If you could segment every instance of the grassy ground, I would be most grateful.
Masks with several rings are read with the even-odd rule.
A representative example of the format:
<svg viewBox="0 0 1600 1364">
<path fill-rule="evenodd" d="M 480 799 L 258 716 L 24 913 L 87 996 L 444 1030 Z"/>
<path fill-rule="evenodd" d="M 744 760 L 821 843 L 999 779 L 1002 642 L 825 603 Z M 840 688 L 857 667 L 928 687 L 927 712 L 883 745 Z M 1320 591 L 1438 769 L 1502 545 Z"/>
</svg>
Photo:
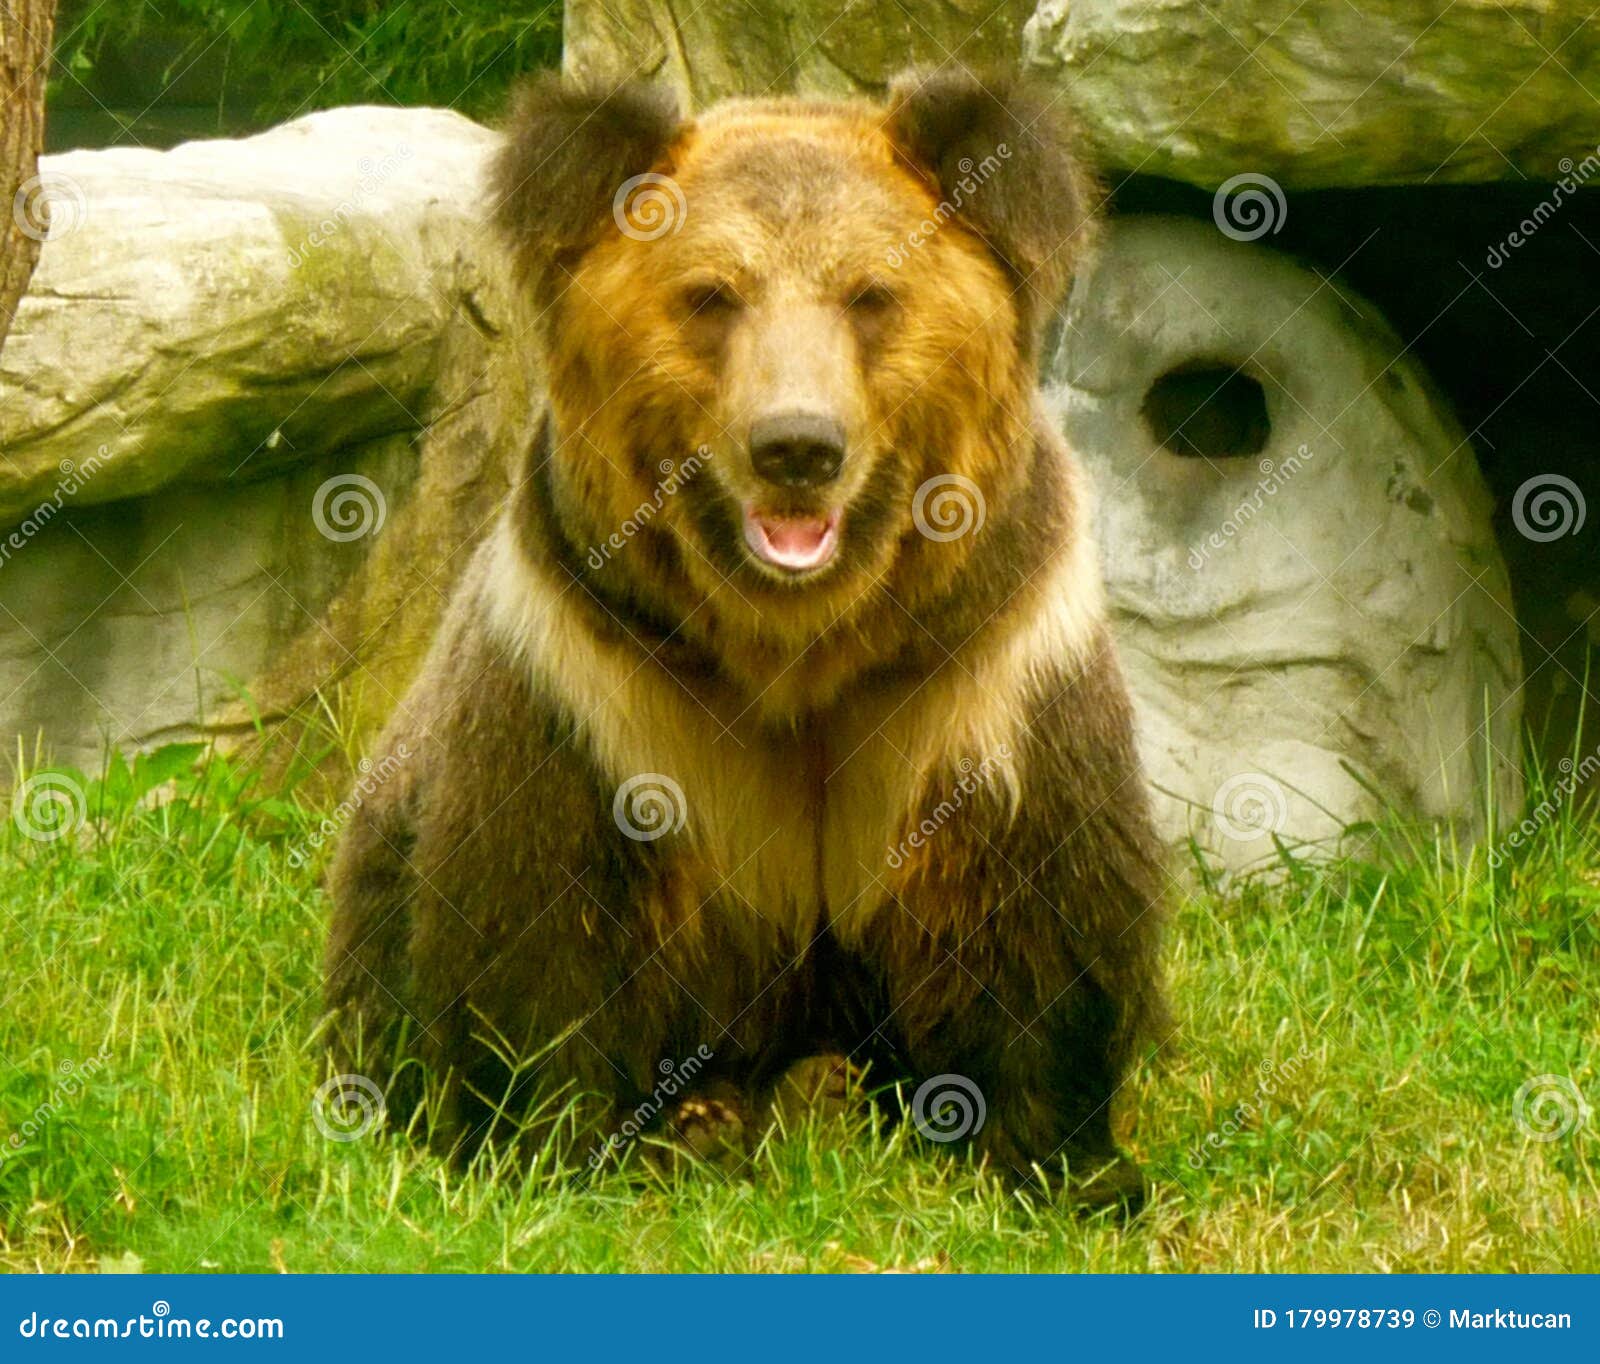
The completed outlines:
<svg viewBox="0 0 1600 1364">
<path fill-rule="evenodd" d="M 741 1179 L 700 1170 L 642 1187 L 613 1176 L 593 1187 L 458 1171 L 397 1139 L 328 1140 L 314 1121 L 312 1097 L 326 1073 L 314 1042 L 325 906 L 315 857 L 298 867 L 313 820 L 294 800 L 266 800 L 222 762 L 203 763 L 162 805 L 140 800 L 195 756 L 179 749 L 48 799 L 48 782 L 0 833 L 0 1266 L 14 1270 L 860 1270 L 878 1267 L 973 1271 L 1600 1270 L 1600 1118 L 1582 1112 L 1580 1095 L 1600 1105 L 1600 820 L 1566 801 L 1497 869 L 1483 852 L 1454 860 L 1438 847 L 1391 848 L 1379 866 L 1353 863 L 1318 872 L 1292 866 L 1275 882 L 1202 890 L 1177 909 L 1171 936 L 1171 984 L 1180 1026 L 1130 1084 L 1124 1137 L 1159 1185 L 1152 1207 L 1127 1228 L 1017 1198 L 958 1158 L 864 1130 L 847 1144 L 810 1130 L 770 1144 Z"/>
</svg>

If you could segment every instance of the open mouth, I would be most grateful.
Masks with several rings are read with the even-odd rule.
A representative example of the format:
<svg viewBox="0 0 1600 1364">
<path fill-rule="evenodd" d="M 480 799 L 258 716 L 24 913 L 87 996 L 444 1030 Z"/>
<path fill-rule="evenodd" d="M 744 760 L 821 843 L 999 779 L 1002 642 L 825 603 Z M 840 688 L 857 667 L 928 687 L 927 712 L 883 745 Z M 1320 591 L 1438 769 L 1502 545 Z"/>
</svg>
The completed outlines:
<svg viewBox="0 0 1600 1364">
<path fill-rule="evenodd" d="M 820 569 L 831 561 L 837 552 L 842 514 L 838 509 L 819 514 L 790 514 L 765 511 L 746 505 L 743 509 L 743 532 L 748 548 L 763 562 L 787 573 L 799 575 Z"/>
</svg>

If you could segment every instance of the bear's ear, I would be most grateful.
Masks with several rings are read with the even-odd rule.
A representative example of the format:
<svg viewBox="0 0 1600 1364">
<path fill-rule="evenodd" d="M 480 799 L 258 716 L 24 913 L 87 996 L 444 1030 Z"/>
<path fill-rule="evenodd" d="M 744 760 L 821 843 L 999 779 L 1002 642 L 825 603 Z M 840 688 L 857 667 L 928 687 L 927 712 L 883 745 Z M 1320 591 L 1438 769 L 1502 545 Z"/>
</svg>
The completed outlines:
<svg viewBox="0 0 1600 1364">
<path fill-rule="evenodd" d="M 520 278 L 531 284 L 543 307 L 558 292 L 573 259 L 594 242 L 611 215 L 615 196 L 627 179 L 648 173 L 658 164 L 680 130 L 680 117 L 671 94 L 636 82 L 605 90 L 564 87 L 554 72 L 531 79 L 519 88 L 504 128 L 506 142 L 493 163 L 490 180 L 493 221 L 511 247 Z"/>
<path fill-rule="evenodd" d="M 1086 142 L 1059 95 L 1008 75 L 985 78 L 955 67 L 904 76 L 891 87 L 886 132 L 898 151 L 920 174 L 931 177 L 942 199 L 968 228 L 981 236 L 1022 286 L 1018 299 L 1026 321 L 1036 332 L 1059 303 L 1091 236 L 1101 195 L 1094 174 L 1082 159 Z"/>
</svg>

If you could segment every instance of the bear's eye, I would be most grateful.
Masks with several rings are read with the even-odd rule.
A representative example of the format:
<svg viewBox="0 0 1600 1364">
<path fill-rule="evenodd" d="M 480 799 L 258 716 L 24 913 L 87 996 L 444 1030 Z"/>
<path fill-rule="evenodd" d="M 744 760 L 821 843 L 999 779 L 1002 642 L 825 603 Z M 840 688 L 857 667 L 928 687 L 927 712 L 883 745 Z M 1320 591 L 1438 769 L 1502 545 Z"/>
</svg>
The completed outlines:
<svg viewBox="0 0 1600 1364">
<path fill-rule="evenodd" d="M 701 317 L 714 317 L 730 313 L 742 306 L 742 301 L 730 284 L 712 282 L 693 285 L 685 292 L 685 304 L 691 315 Z"/>
<path fill-rule="evenodd" d="M 874 281 L 868 281 L 854 287 L 848 298 L 847 307 L 853 312 L 869 316 L 880 315 L 892 309 L 898 300 L 887 285 Z"/>
</svg>

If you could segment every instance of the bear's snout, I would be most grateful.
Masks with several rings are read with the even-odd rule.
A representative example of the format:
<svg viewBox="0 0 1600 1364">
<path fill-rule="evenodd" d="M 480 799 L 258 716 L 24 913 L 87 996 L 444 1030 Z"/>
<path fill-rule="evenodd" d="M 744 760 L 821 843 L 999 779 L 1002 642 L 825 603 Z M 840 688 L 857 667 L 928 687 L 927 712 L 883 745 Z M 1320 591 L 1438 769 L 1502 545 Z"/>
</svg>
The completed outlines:
<svg viewBox="0 0 1600 1364">
<path fill-rule="evenodd" d="M 844 460 L 846 436 L 843 423 L 823 413 L 803 411 L 789 411 L 759 418 L 752 423 L 749 441 L 751 461 L 756 474 L 764 480 L 785 488 L 812 488 L 831 482 L 838 476 Z"/>
</svg>

